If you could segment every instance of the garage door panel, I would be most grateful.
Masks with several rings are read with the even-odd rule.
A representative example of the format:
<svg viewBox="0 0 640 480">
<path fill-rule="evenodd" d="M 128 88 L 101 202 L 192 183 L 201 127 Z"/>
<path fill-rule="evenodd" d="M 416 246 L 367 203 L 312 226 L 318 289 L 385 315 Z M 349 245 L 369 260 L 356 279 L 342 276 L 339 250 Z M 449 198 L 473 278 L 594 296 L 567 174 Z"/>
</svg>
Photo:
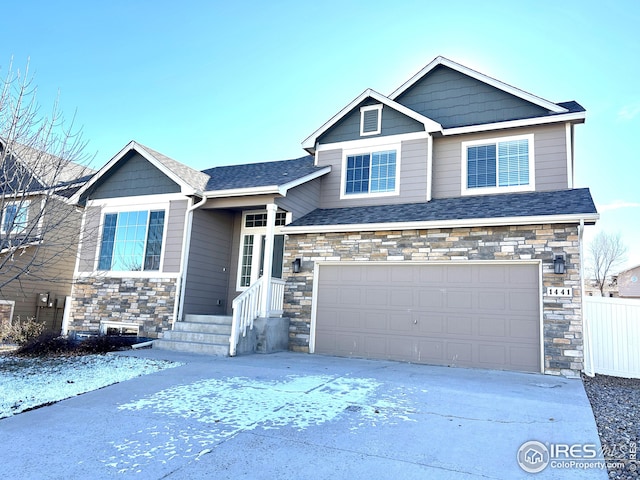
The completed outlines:
<svg viewBox="0 0 640 480">
<path fill-rule="evenodd" d="M 418 333 L 421 335 L 437 334 L 444 333 L 445 331 L 446 318 L 444 314 L 440 313 L 421 313 L 414 313 L 413 318 L 417 323 L 415 324 L 418 328 Z"/>
<path fill-rule="evenodd" d="M 471 367 L 507 369 L 540 372 L 540 310 L 539 267 L 533 264 L 442 264 L 435 265 L 393 265 L 349 264 L 320 266 L 316 312 L 315 351 L 321 353 Z"/>
<path fill-rule="evenodd" d="M 450 365 L 467 367 L 473 365 L 473 345 L 466 343 L 447 342 L 446 345 L 446 355 Z"/>
<path fill-rule="evenodd" d="M 479 337 L 500 338 L 508 337 L 509 335 L 508 321 L 509 320 L 495 316 L 490 317 L 479 317 L 477 323 L 477 332 Z"/>
<path fill-rule="evenodd" d="M 508 296 L 507 292 L 494 290 L 483 290 L 478 293 L 478 309 L 481 310 L 498 311 L 502 312 L 507 308 L 508 302 Z"/>
</svg>

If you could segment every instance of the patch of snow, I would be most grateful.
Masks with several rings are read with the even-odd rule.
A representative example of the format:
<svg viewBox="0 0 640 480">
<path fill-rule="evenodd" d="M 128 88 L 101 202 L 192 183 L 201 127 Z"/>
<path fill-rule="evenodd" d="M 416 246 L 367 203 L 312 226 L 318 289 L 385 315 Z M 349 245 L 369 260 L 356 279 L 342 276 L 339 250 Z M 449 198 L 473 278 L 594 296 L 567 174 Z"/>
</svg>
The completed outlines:
<svg viewBox="0 0 640 480">
<path fill-rule="evenodd" d="M 134 438 L 111 442 L 118 453 L 103 461 L 106 465 L 116 467 L 119 472 L 138 471 L 142 463 L 154 461 L 166 462 L 178 456 L 198 459 L 218 444 L 245 430 L 291 428 L 300 431 L 332 421 L 343 415 L 348 415 L 348 430 L 353 431 L 366 426 L 403 421 L 413 421 L 409 415 L 415 414 L 405 392 L 377 393 L 382 383 L 370 378 L 339 377 L 330 375 L 302 376 L 291 375 L 280 381 L 233 377 L 204 380 L 163 390 L 147 397 L 118 406 L 120 410 L 143 411 L 169 418 L 169 422 L 161 427 L 153 426 L 136 434 Z M 180 422 L 181 418 L 197 422 Z"/>
<path fill-rule="evenodd" d="M 12 356 L 0 356 L 0 419 L 40 406 L 49 404 L 139 376 L 182 365 L 179 363 L 144 359 L 119 355 L 85 355 L 87 356 L 69 357 L 26 358 Z"/>
</svg>

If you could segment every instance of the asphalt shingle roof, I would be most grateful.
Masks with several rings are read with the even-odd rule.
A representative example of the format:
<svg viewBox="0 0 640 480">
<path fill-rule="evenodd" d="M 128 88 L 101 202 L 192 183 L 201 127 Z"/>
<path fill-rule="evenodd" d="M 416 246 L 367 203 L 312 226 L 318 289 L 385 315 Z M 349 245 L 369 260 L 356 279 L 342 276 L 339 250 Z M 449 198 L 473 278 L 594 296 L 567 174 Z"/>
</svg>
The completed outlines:
<svg viewBox="0 0 640 480">
<path fill-rule="evenodd" d="M 554 191 L 485 195 L 438 199 L 434 199 L 430 202 L 390 205 L 325 209 L 317 209 L 289 224 L 289 226 L 317 226 L 411 222 L 461 220 L 469 219 L 590 214 L 596 214 L 597 211 L 589 190 L 585 188 Z"/>
<path fill-rule="evenodd" d="M 211 177 L 206 186 L 206 191 L 211 191 L 283 185 L 304 177 L 317 171 L 322 167 L 316 167 L 312 156 L 308 155 L 297 159 L 227 166 L 216 167 L 202 171 Z"/>
</svg>

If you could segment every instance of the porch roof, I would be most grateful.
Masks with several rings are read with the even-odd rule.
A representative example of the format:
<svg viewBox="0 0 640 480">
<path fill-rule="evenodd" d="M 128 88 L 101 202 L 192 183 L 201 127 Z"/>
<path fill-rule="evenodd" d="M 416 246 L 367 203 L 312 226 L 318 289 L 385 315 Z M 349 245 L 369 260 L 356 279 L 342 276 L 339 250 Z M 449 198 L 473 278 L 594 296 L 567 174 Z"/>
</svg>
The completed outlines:
<svg viewBox="0 0 640 480">
<path fill-rule="evenodd" d="M 465 225 L 473 226 L 507 224 L 544 223 L 559 223 L 563 221 L 578 221 L 583 218 L 586 223 L 594 223 L 599 217 L 594 203 L 588 188 L 553 191 L 484 195 L 437 199 L 428 202 L 404 204 L 324 209 L 317 209 L 291 223 L 284 228 L 288 233 L 300 233 L 317 229 L 346 231 L 344 227 L 395 229 L 428 227 L 432 228 Z"/>
<path fill-rule="evenodd" d="M 296 159 L 215 167 L 202 171 L 210 177 L 205 189 L 207 192 L 265 187 L 278 187 L 290 184 L 326 170 L 326 168 L 314 166 L 314 157 L 308 155 Z"/>
</svg>

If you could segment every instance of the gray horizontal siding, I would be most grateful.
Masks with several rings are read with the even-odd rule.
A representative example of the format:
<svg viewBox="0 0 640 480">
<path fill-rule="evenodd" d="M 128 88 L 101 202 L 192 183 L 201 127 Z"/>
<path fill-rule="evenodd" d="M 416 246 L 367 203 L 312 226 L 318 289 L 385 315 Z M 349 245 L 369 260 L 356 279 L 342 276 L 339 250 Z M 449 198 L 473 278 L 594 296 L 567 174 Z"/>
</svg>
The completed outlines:
<svg viewBox="0 0 640 480">
<path fill-rule="evenodd" d="M 512 136 L 534 133 L 534 139 L 536 186 L 536 191 L 543 191 L 563 189 L 568 187 L 567 177 L 566 144 L 565 128 L 564 124 L 559 124 L 497 132 L 486 132 L 478 134 L 436 138 L 434 140 L 433 181 L 432 194 L 433 198 L 447 198 L 460 196 L 462 181 L 462 142 L 486 139 L 495 139 L 504 136 Z"/>
<path fill-rule="evenodd" d="M 90 272 L 94 271 L 95 263 L 98 247 L 98 243 L 101 236 L 99 229 L 101 217 L 101 207 L 87 207 L 85 211 L 84 229 L 82 233 L 82 242 L 80 246 L 78 272 Z"/>
<path fill-rule="evenodd" d="M 182 255 L 182 247 L 184 228 L 185 213 L 188 205 L 188 200 L 183 200 L 171 201 L 169 209 L 168 216 L 165 227 L 167 229 L 166 234 L 166 238 L 164 248 L 163 271 L 176 273 L 180 271 L 180 267 Z"/>
<path fill-rule="evenodd" d="M 400 194 L 396 196 L 388 196 L 352 199 L 346 198 L 340 200 L 341 184 L 342 150 L 322 151 L 318 153 L 318 162 L 320 166 L 331 165 L 333 170 L 323 177 L 320 204 L 321 208 L 333 208 L 357 206 L 391 204 L 426 201 L 427 177 L 427 139 L 421 139 L 401 142 L 401 152 L 399 177 L 400 185 Z"/>
<path fill-rule="evenodd" d="M 223 314 L 231 308 L 226 305 L 228 292 L 230 268 L 233 224 L 233 216 L 226 212 L 206 210 L 196 210 L 194 214 L 186 279 L 183 314 Z M 222 301 L 221 305 L 217 305 L 218 300 Z"/>
<path fill-rule="evenodd" d="M 377 104 L 369 99 L 358 105 L 335 125 L 317 139 L 319 144 L 325 144 L 385 136 L 394 135 L 424 131 L 424 125 L 417 121 L 385 105 L 382 109 L 381 133 L 374 135 L 367 135 L 363 137 L 360 134 L 360 107 Z"/>
<path fill-rule="evenodd" d="M 534 140 L 535 144 L 536 178 L 536 190 L 541 191 L 556 190 L 568 188 L 567 167 L 567 156 L 566 133 L 565 124 L 560 124 L 536 128 Z"/>
<path fill-rule="evenodd" d="M 286 197 L 276 199 L 276 204 L 281 208 L 292 213 L 292 220 L 294 221 L 308 213 L 316 208 L 320 205 L 320 192 L 321 178 L 316 179 L 294 188 L 288 191 Z"/>
<path fill-rule="evenodd" d="M 497 122 L 546 115 L 548 111 L 515 96 L 444 66 L 438 66 L 396 99 L 397 102 L 439 123 L 445 128 Z"/>
<path fill-rule="evenodd" d="M 121 197 L 173 193 L 181 192 L 180 186 L 170 179 L 138 153 L 132 153 L 121 160 L 111 171 L 98 181 L 89 194 L 89 198 L 94 199 L 116 198 Z"/>
</svg>

